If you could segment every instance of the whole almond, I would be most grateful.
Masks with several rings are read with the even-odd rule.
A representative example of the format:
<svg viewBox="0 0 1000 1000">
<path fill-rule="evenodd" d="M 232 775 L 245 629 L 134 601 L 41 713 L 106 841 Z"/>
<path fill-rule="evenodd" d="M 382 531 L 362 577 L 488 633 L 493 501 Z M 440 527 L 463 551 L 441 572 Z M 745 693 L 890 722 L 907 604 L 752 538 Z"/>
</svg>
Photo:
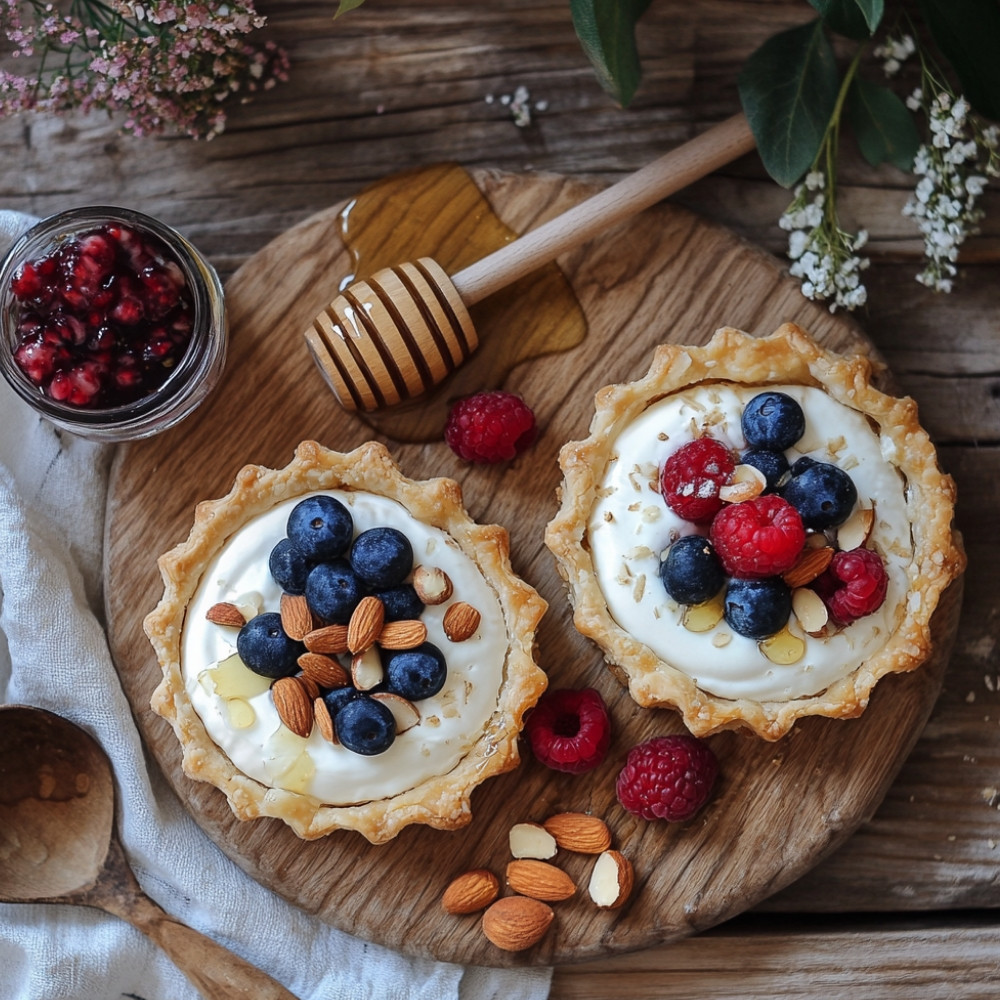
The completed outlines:
<svg viewBox="0 0 1000 1000">
<path fill-rule="evenodd" d="M 348 652 L 347 638 L 348 626 L 339 624 L 333 624 L 318 628 L 306 634 L 302 640 L 308 651 L 325 654 L 340 654 Z"/>
<path fill-rule="evenodd" d="M 322 738 L 328 742 L 335 744 L 339 743 L 329 709 L 324 699 L 320 697 L 315 699 L 313 703 L 314 715 L 316 726 Z"/>
<path fill-rule="evenodd" d="M 517 859 L 508 863 L 506 870 L 507 885 L 517 893 L 548 902 L 555 902 L 567 899 L 575 894 L 576 886 L 568 874 L 556 866 L 545 861 L 534 859 Z"/>
<path fill-rule="evenodd" d="M 320 697 L 320 685 L 312 678 L 303 672 L 298 674 L 294 675 L 296 679 L 303 687 L 310 700 L 313 701 Z"/>
<path fill-rule="evenodd" d="M 797 562 L 783 574 L 783 581 L 792 588 L 802 587 L 819 577 L 827 568 L 834 555 L 833 547 L 825 546 L 820 548 L 804 548 Z"/>
<path fill-rule="evenodd" d="M 503 950 L 515 952 L 529 948 L 541 940 L 554 918 L 554 910 L 544 902 L 524 896 L 508 896 L 496 900 L 485 912 L 482 919 L 482 930 L 487 939 Z"/>
<path fill-rule="evenodd" d="M 272 699 L 280 719 L 289 730 L 304 738 L 308 737 L 314 721 L 313 704 L 304 687 L 296 677 L 284 677 L 275 681 L 271 688 Z"/>
<path fill-rule="evenodd" d="M 438 567 L 420 565 L 413 570 L 412 584 L 420 600 L 426 605 L 438 605 L 450 599 L 453 591 L 452 581 L 444 570 Z"/>
<path fill-rule="evenodd" d="M 207 611 L 205 617 L 210 622 L 219 625 L 241 628 L 247 621 L 243 613 L 236 605 L 226 602 L 222 602 L 212 605 Z"/>
<path fill-rule="evenodd" d="M 362 598 L 352 614 L 348 625 L 347 638 L 347 649 L 353 654 L 361 653 L 370 648 L 378 638 L 382 630 L 385 614 L 384 605 L 378 597 L 369 595 Z"/>
<path fill-rule="evenodd" d="M 331 689 L 347 686 L 350 680 L 348 673 L 338 660 L 325 654 L 314 652 L 305 652 L 298 657 L 297 662 L 304 675 L 308 677 L 322 688 Z"/>
<path fill-rule="evenodd" d="M 591 899 L 601 908 L 614 909 L 623 905 L 632 893 L 634 882 L 634 872 L 630 861 L 618 851 L 608 850 L 599 855 L 593 868 L 588 888 Z"/>
<path fill-rule="evenodd" d="M 380 646 L 385 649 L 395 650 L 412 649 L 426 641 L 427 635 L 426 625 L 418 619 L 407 619 L 398 621 L 386 622 L 383 626 L 377 641 Z"/>
<path fill-rule="evenodd" d="M 296 641 L 300 641 L 313 630 L 313 617 L 304 595 L 294 595 L 283 593 L 280 599 L 280 613 L 282 628 L 289 637 Z"/>
<path fill-rule="evenodd" d="M 479 611 L 468 603 L 459 601 L 449 606 L 444 615 L 442 623 L 446 636 L 453 642 L 460 642 L 465 641 L 473 636 L 479 627 L 481 616 Z"/>
<path fill-rule="evenodd" d="M 453 879 L 444 892 L 442 899 L 442 907 L 447 913 L 455 915 L 477 912 L 492 904 L 499 894 L 499 881 L 493 873 L 486 869 L 476 869 L 464 873 Z"/>
<path fill-rule="evenodd" d="M 543 822 L 543 826 L 555 839 L 559 847 L 577 853 L 598 854 L 608 849 L 611 844 L 611 833 L 605 822 L 599 817 L 577 812 L 567 812 L 552 816 Z"/>
</svg>

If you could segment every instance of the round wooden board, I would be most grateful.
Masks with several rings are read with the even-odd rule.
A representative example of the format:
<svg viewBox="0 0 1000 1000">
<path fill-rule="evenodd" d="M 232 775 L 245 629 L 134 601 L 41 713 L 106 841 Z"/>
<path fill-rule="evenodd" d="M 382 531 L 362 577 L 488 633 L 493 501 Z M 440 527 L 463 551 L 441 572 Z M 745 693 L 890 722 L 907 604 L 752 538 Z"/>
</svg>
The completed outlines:
<svg viewBox="0 0 1000 1000">
<path fill-rule="evenodd" d="M 853 323 L 805 300 L 774 259 L 683 210 L 659 206 L 558 261 L 586 313 L 590 334 L 574 349 L 521 364 L 503 383 L 533 404 L 542 432 L 535 447 L 507 467 L 473 467 L 460 462 L 443 443 L 402 445 L 382 438 L 411 477 L 448 475 L 460 482 L 472 517 L 506 526 L 511 535 L 514 568 L 551 603 L 539 633 L 539 658 L 553 686 L 596 686 L 607 699 L 615 727 L 611 752 L 600 770 L 575 777 L 550 772 L 528 756 L 517 770 L 486 783 L 474 793 L 472 825 L 451 834 L 412 826 L 387 845 L 374 847 L 352 832 L 305 843 L 277 821 L 237 822 L 220 791 L 182 775 L 180 749 L 169 726 L 147 707 L 160 672 L 140 623 L 162 592 L 154 557 L 186 536 L 197 500 L 224 495 L 242 464 L 284 465 L 305 437 L 344 451 L 378 434 L 337 406 L 308 356 L 300 333 L 332 296 L 351 266 L 336 234 L 337 206 L 306 220 L 261 250 L 229 282 L 231 356 L 223 383 L 197 413 L 170 433 L 120 449 L 112 475 L 107 523 L 106 597 L 110 642 L 124 687 L 150 751 L 198 823 L 233 860 L 259 882 L 345 931 L 413 955 L 478 965 L 553 964 L 629 951 L 688 935 L 730 918 L 791 882 L 840 844 L 877 806 L 921 730 L 939 691 L 958 615 L 959 587 L 952 587 L 936 616 L 937 654 L 923 669 L 881 682 L 864 717 L 851 722 L 809 719 L 777 745 L 732 732 L 710 738 L 723 767 L 716 796 L 696 819 L 683 825 L 644 823 L 623 812 L 614 799 L 614 778 L 628 748 L 650 736 L 683 729 L 675 713 L 638 709 L 612 678 L 596 649 L 575 632 L 561 581 L 542 539 L 545 525 L 556 509 L 559 446 L 586 433 L 597 388 L 644 374 L 657 342 L 702 343 L 722 324 L 764 334 L 791 319 L 832 349 L 872 349 Z M 438 901 L 449 878 L 471 867 L 488 867 L 501 876 L 508 859 L 507 834 L 513 822 L 542 819 L 562 810 L 590 811 L 605 818 L 636 871 L 636 892 L 627 907 L 601 912 L 586 897 L 590 859 L 577 855 L 558 859 L 582 888 L 575 898 L 555 905 L 556 921 L 540 945 L 522 954 L 503 953 L 484 940 L 477 916 L 448 917 Z M 474 178 L 508 226 L 521 233 L 583 197 L 590 189 L 564 178 L 475 172 Z"/>
</svg>

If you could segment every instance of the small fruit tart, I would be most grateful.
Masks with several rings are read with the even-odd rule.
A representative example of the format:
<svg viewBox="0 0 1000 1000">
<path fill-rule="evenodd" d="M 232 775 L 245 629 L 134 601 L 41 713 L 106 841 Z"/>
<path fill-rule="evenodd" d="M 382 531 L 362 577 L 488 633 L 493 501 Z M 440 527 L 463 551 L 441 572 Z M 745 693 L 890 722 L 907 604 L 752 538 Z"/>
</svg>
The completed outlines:
<svg viewBox="0 0 1000 1000">
<path fill-rule="evenodd" d="M 451 830 L 470 822 L 470 792 L 483 780 L 516 767 L 523 717 L 545 690 L 546 676 L 533 660 L 534 631 L 547 605 L 511 571 L 508 534 L 501 527 L 476 525 L 464 510 L 459 484 L 447 479 L 413 481 L 403 476 L 385 448 L 372 442 L 344 455 L 306 441 L 283 470 L 245 466 L 227 497 L 198 504 L 190 537 L 158 560 L 165 586 L 163 598 L 144 624 L 164 672 L 151 706 L 171 723 L 182 746 L 184 773 L 221 788 L 238 818 L 276 817 L 307 840 L 341 829 L 357 830 L 373 843 L 387 842 L 409 823 Z"/>
<path fill-rule="evenodd" d="M 965 558 L 953 529 L 954 482 L 939 470 L 933 445 L 918 422 L 915 402 L 892 397 L 873 387 L 870 359 L 833 355 L 790 323 L 763 339 L 725 327 L 704 347 L 660 346 L 646 377 L 599 391 L 589 437 L 562 447 L 561 509 L 547 527 L 546 540 L 568 585 L 576 627 L 600 646 L 613 672 L 640 706 L 677 708 L 691 732 L 701 737 L 722 729 L 746 728 L 771 741 L 781 738 L 804 716 L 856 717 L 865 709 L 873 686 L 884 674 L 914 670 L 927 660 L 931 647 L 930 621 L 943 590 L 964 570 Z"/>
</svg>

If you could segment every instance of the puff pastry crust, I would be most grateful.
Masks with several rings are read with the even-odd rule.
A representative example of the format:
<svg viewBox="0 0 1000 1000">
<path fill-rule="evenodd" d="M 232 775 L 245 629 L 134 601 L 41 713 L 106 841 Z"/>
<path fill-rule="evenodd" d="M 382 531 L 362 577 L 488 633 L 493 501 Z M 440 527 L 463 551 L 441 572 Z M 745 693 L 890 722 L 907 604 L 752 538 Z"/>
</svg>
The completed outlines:
<svg viewBox="0 0 1000 1000">
<path fill-rule="evenodd" d="M 787 323 L 770 336 L 758 338 L 732 328 L 722 328 L 705 347 L 659 346 L 647 375 L 633 382 L 605 387 L 595 396 L 595 412 L 587 439 L 566 444 L 559 455 L 563 476 L 560 510 L 547 526 L 546 541 L 567 584 L 577 629 L 601 647 L 611 670 L 640 706 L 677 708 L 691 732 L 701 737 L 724 729 L 747 728 L 767 740 L 778 740 L 803 716 L 856 717 L 864 711 L 875 683 L 886 674 L 913 670 L 926 661 L 931 649 L 930 619 L 944 590 L 965 568 L 965 556 L 952 526 L 955 491 L 953 480 L 939 470 L 934 447 L 919 423 L 915 401 L 891 396 L 873 387 L 874 364 L 864 356 L 841 356 L 821 348 L 799 327 Z M 748 386 L 799 385 L 819 387 L 837 401 L 864 414 L 885 445 L 883 449 L 902 476 L 914 553 L 907 569 L 907 593 L 898 614 L 898 625 L 875 655 L 815 695 L 782 701 L 721 698 L 699 688 L 692 678 L 629 634 L 612 618 L 596 575 L 587 539 L 588 521 L 619 433 L 652 404 L 669 395 L 701 384 L 727 382 Z"/>
<path fill-rule="evenodd" d="M 183 771 L 192 778 L 211 783 L 224 792 L 235 815 L 244 821 L 267 816 L 285 821 L 302 839 L 313 840 L 338 829 L 356 830 L 376 845 L 392 839 L 407 825 L 420 824 L 451 831 L 471 821 L 471 791 L 487 778 L 514 768 L 519 763 L 518 740 L 524 716 L 544 691 L 548 679 L 533 659 L 534 633 L 547 605 L 535 590 L 518 578 L 511 570 L 508 533 L 501 526 L 476 524 L 465 512 L 460 485 L 446 478 L 418 481 L 404 477 L 384 446 L 371 441 L 349 453 L 338 453 L 308 440 L 299 445 L 290 464 L 278 470 L 248 464 L 238 473 L 231 491 L 223 498 L 199 503 L 188 539 L 158 559 L 165 592 L 156 608 L 143 623 L 164 672 L 151 700 L 152 708 L 171 723 L 183 751 Z M 269 787 L 241 772 L 211 738 L 187 695 L 181 669 L 181 641 L 186 609 L 208 564 L 233 533 L 281 501 L 330 488 L 369 492 L 397 500 L 414 518 L 445 531 L 478 568 L 496 594 L 504 616 L 508 645 L 497 707 L 478 741 L 453 769 L 394 796 L 345 806 L 326 804 L 307 794 Z"/>
</svg>

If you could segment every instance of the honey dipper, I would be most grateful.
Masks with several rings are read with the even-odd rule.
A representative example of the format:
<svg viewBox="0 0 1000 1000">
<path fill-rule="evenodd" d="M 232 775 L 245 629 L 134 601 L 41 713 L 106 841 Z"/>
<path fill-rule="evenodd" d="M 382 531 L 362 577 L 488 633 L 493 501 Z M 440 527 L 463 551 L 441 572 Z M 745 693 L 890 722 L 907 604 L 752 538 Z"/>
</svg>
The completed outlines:
<svg viewBox="0 0 1000 1000">
<path fill-rule="evenodd" d="M 745 117 L 737 113 L 634 173 L 450 276 L 430 257 L 382 269 L 343 290 L 316 318 L 304 334 L 311 353 L 339 402 L 347 410 L 371 411 L 391 406 L 429 391 L 469 357 L 479 342 L 467 308 L 576 246 L 584 244 L 620 222 L 750 151 L 755 142 Z"/>
</svg>

